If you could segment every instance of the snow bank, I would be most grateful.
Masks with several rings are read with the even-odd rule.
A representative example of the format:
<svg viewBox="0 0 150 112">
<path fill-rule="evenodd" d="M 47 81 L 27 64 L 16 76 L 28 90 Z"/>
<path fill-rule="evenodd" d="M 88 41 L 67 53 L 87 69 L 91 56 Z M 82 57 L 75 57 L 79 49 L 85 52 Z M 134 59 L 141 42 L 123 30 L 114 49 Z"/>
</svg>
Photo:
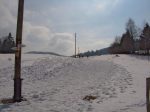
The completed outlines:
<svg viewBox="0 0 150 112">
<path fill-rule="evenodd" d="M 0 105 L 0 111 L 5 112 L 36 112 L 98 112 L 146 112 L 145 94 L 145 83 L 146 77 L 150 76 L 149 74 L 150 70 L 148 67 L 150 64 L 147 60 L 142 60 L 135 57 L 124 55 L 119 56 L 121 57 L 116 57 L 113 55 L 109 55 L 97 57 L 84 58 L 80 59 L 76 59 L 68 57 L 60 57 L 48 55 L 38 55 L 24 54 L 22 61 L 22 68 L 23 88 L 23 95 L 28 101 L 7 105 Z M 12 97 L 13 93 L 13 80 L 14 64 L 13 55 L 0 55 L 0 99 L 5 98 Z M 96 98 L 92 100 L 83 100 L 87 96 L 93 96 Z M 7 59 L 11 57 L 11 60 Z"/>
</svg>

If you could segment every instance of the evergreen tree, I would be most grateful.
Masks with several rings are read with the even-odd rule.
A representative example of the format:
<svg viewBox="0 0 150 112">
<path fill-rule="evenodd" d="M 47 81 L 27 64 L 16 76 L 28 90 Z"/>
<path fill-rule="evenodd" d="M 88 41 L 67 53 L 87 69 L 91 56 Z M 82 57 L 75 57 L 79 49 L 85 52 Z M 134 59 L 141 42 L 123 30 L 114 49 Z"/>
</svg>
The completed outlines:
<svg viewBox="0 0 150 112">
<path fill-rule="evenodd" d="M 127 30 L 125 34 L 123 34 L 121 41 L 121 47 L 122 53 L 124 53 L 128 54 L 133 53 L 134 45 L 134 41 L 131 35 L 129 30 Z"/>
<path fill-rule="evenodd" d="M 121 40 L 121 37 L 116 36 L 115 40 L 111 45 L 109 49 L 109 52 L 114 54 L 118 53 L 116 54 L 121 53 L 121 48 L 120 44 Z"/>
<path fill-rule="evenodd" d="M 14 47 L 15 47 L 15 43 L 14 39 L 11 34 L 10 32 L 9 35 L 3 39 L 3 42 L 1 43 L 1 47 L 0 51 L 3 53 L 12 53 L 15 52 L 11 49 Z"/>
<path fill-rule="evenodd" d="M 141 50 L 145 50 L 147 54 L 148 52 L 149 54 L 150 46 L 150 27 L 148 23 L 146 23 L 144 28 L 140 37 L 140 48 Z"/>
</svg>

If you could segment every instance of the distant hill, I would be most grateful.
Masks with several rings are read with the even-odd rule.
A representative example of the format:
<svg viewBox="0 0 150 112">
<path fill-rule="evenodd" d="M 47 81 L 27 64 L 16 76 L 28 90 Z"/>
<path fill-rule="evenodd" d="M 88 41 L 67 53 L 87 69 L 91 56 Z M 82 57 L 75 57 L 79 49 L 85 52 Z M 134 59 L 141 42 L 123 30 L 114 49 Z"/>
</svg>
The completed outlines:
<svg viewBox="0 0 150 112">
<path fill-rule="evenodd" d="M 58 53 L 49 52 L 37 51 L 31 51 L 26 53 L 27 54 L 48 54 L 58 56 L 63 56 L 65 55 L 56 54 Z"/>
<path fill-rule="evenodd" d="M 82 53 L 79 54 L 82 56 L 93 56 L 104 55 L 109 54 L 109 46 L 108 48 L 104 48 L 99 50 L 93 51 L 89 51 Z"/>
<path fill-rule="evenodd" d="M 109 46 L 108 48 L 104 48 L 99 50 L 100 54 L 102 55 L 109 54 Z"/>
</svg>

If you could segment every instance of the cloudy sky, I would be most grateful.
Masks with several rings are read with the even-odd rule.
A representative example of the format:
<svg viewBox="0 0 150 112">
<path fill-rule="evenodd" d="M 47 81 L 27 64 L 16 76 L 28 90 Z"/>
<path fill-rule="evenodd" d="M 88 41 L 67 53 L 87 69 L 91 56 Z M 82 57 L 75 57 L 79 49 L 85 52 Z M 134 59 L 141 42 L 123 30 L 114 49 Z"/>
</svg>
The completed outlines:
<svg viewBox="0 0 150 112">
<path fill-rule="evenodd" d="M 150 13 L 149 15 L 150 8 L 149 3 L 150 5 L 150 0 L 25 0 L 24 22 L 23 35 L 23 42 L 26 46 L 23 51 L 34 51 L 32 50 L 41 51 L 41 50 L 55 52 L 61 54 L 68 55 L 72 55 L 74 52 L 74 32 L 77 32 L 77 40 L 78 46 L 82 52 L 89 50 L 94 50 L 103 48 L 109 46 L 113 40 L 115 36 L 121 36 L 125 31 L 125 25 L 128 19 L 132 18 L 138 26 L 142 28 L 145 21 L 150 22 Z M 15 38 L 16 33 L 17 9 L 18 0 L 0 0 L 0 37 L 8 35 L 9 32 L 12 32 L 12 34 Z"/>
</svg>

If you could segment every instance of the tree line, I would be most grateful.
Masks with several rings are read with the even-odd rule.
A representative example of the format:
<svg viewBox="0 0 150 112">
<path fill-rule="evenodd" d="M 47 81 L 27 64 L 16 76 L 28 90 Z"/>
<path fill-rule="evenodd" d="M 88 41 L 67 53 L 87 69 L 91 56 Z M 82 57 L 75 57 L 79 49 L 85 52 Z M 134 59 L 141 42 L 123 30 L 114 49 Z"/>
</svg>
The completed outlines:
<svg viewBox="0 0 150 112">
<path fill-rule="evenodd" d="M 102 48 L 104 49 L 96 50 L 95 51 L 93 50 L 82 53 L 76 55 L 85 56 L 97 56 L 109 54 L 109 50 L 108 49 L 110 48 Z"/>
<path fill-rule="evenodd" d="M 1 37 L 0 40 L 0 53 L 14 53 L 14 50 L 11 48 L 15 47 L 15 45 L 14 36 L 13 38 L 10 32 L 9 35 L 5 37 Z"/>
<path fill-rule="evenodd" d="M 126 24 L 126 31 L 121 37 L 117 36 L 114 41 L 110 46 L 109 48 L 109 52 L 112 54 L 130 54 L 134 53 L 143 54 L 149 54 L 150 52 L 150 27 L 148 23 L 146 22 L 143 29 L 142 30 L 136 26 L 134 20 L 130 18 Z"/>
</svg>

